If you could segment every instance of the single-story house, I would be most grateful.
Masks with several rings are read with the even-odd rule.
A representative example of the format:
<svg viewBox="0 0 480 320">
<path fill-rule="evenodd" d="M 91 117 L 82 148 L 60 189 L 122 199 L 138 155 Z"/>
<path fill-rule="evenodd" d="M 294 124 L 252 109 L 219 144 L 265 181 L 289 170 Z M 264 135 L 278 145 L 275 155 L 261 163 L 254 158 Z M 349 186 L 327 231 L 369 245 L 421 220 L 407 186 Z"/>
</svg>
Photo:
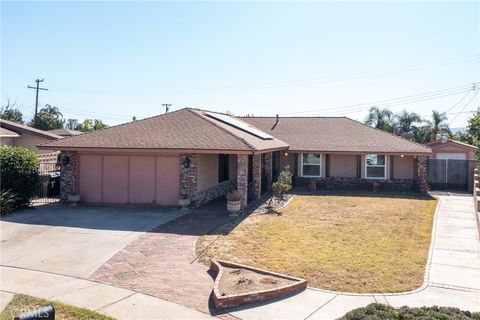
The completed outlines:
<svg viewBox="0 0 480 320">
<path fill-rule="evenodd" d="M 472 145 L 449 139 L 443 136 L 433 141 L 424 144 L 432 149 L 431 159 L 440 159 L 463 160 L 474 160 L 474 155 L 478 148 Z"/>
<path fill-rule="evenodd" d="M 60 139 L 62 137 L 53 133 L 41 130 L 25 125 L 16 122 L 0 119 L 0 144 L 4 146 L 15 146 L 27 148 L 37 153 L 49 153 L 53 150 L 44 148 L 40 149 L 37 145 Z"/>
<path fill-rule="evenodd" d="M 180 197 L 188 197 L 197 206 L 224 195 L 228 191 L 236 188 L 243 193 L 242 207 L 251 199 L 259 198 L 263 192 L 270 190 L 273 178 L 288 164 L 293 172 L 295 184 L 303 184 L 313 180 L 321 187 L 332 188 L 371 189 L 373 182 L 379 182 L 383 188 L 391 190 L 415 190 L 427 193 L 426 172 L 426 157 L 431 155 L 430 148 L 373 128 L 344 117 L 285 118 L 239 117 L 196 109 L 185 108 L 174 112 L 67 138 L 44 144 L 38 147 L 61 151 L 61 192 L 63 196 L 67 194 L 80 194 L 82 201 L 93 203 L 114 203 L 176 205 Z"/>
<path fill-rule="evenodd" d="M 48 130 L 48 132 L 58 135 L 62 137 L 68 137 L 78 135 L 83 133 L 83 132 L 76 130 L 72 130 L 64 128 L 62 128 L 58 129 Z"/>
</svg>

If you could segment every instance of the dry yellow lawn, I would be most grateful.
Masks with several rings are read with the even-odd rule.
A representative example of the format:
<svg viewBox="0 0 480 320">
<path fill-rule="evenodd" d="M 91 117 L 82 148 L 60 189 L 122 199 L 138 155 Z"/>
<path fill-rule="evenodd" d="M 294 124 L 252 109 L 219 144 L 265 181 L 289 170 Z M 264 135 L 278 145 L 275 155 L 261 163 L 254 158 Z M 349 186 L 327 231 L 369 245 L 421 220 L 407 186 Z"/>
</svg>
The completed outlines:
<svg viewBox="0 0 480 320">
<path fill-rule="evenodd" d="M 432 222 L 437 200 L 430 198 L 416 198 L 356 196 L 323 196 L 296 196 L 280 215 L 270 214 L 259 214 L 249 216 L 236 226 L 225 226 L 213 234 L 201 237 L 197 243 L 197 250 L 203 261 L 213 258 L 223 259 L 246 264 L 307 279 L 310 286 L 325 289 L 354 292 L 397 292 L 415 289 L 422 284 L 431 237 Z"/>
</svg>

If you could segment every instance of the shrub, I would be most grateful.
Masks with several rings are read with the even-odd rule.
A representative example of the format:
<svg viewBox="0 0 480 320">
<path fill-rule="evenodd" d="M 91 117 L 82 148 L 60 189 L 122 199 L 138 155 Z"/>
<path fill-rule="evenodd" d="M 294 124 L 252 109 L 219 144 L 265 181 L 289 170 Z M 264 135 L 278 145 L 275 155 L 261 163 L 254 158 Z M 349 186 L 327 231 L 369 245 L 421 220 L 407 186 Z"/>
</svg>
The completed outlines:
<svg viewBox="0 0 480 320">
<path fill-rule="evenodd" d="M 272 189 L 275 195 L 281 199 L 283 199 L 285 193 L 289 192 L 292 186 L 292 175 L 290 171 L 290 167 L 287 165 L 284 169 L 279 175 L 277 181 L 272 184 Z"/>
<path fill-rule="evenodd" d="M 236 190 L 230 192 L 228 192 L 226 196 L 226 197 L 228 201 L 240 201 L 242 197 L 242 193 L 240 191 Z"/>
<path fill-rule="evenodd" d="M 462 311 L 458 308 L 446 307 L 440 307 L 436 306 L 430 307 L 410 308 L 405 306 L 397 309 L 387 305 L 374 303 L 364 307 L 355 309 L 349 312 L 338 320 L 380 320 L 387 319 L 396 320 L 394 319 L 403 320 L 415 319 L 430 320 L 466 320 L 473 319 L 480 320 L 480 313 L 472 313 L 468 311 Z"/>
<path fill-rule="evenodd" d="M 16 197 L 14 193 L 13 193 L 9 190 L 1 190 L 0 193 L 0 214 L 3 215 L 7 214 L 13 211 L 15 207 L 15 199 Z"/>
<path fill-rule="evenodd" d="M 15 194 L 15 207 L 20 207 L 28 205 L 35 192 L 38 181 L 38 170 L 39 164 L 35 153 L 28 149 L 16 147 L 0 147 L 0 160 L 1 168 L 0 172 L 1 180 L 1 186 L 3 190 L 8 190 L 14 194 Z"/>
</svg>

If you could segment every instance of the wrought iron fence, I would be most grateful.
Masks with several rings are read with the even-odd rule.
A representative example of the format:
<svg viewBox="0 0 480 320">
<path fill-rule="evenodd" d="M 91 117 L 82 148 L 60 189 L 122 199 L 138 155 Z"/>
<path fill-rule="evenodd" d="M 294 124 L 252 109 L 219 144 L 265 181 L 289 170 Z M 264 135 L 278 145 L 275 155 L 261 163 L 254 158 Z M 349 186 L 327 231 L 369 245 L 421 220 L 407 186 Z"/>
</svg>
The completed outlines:
<svg viewBox="0 0 480 320">
<path fill-rule="evenodd" d="M 43 158 L 39 157 L 39 179 L 36 188 L 36 192 L 32 200 L 33 203 L 50 203 L 59 201 L 60 189 L 60 170 L 55 157 L 47 158 Z"/>
</svg>

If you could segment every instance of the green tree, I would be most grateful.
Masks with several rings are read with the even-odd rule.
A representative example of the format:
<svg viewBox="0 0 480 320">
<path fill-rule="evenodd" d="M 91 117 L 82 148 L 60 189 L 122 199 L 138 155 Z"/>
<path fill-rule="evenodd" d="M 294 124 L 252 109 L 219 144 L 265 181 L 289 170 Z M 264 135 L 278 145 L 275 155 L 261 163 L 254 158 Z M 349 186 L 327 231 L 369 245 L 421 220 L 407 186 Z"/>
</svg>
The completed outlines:
<svg viewBox="0 0 480 320">
<path fill-rule="evenodd" d="M 85 119 L 82 123 L 78 125 L 78 130 L 83 131 L 81 132 L 86 132 L 98 130 L 106 128 L 108 128 L 108 125 L 107 125 L 100 120 L 98 119 Z"/>
<path fill-rule="evenodd" d="M 66 129 L 73 130 L 78 130 L 78 128 L 79 124 L 77 119 L 68 119 L 66 122 L 65 127 Z"/>
<path fill-rule="evenodd" d="M 431 119 L 427 121 L 428 126 L 430 131 L 430 141 L 436 140 L 437 134 L 451 134 L 451 132 L 449 126 L 447 122 L 448 118 L 445 112 L 441 112 L 434 110 L 432 110 Z"/>
<path fill-rule="evenodd" d="M 56 106 L 52 106 L 47 103 L 44 108 L 43 108 L 38 112 L 36 122 L 34 118 L 30 124 L 30 125 L 38 129 L 43 130 L 48 130 L 59 129 L 63 128 L 65 122 L 62 114 Z"/>
<path fill-rule="evenodd" d="M 23 123 L 23 116 L 21 111 L 17 108 L 16 107 L 16 103 L 14 102 L 12 103 L 9 98 L 7 101 L 6 105 L 5 105 L 0 108 L 0 118 L 3 119 L 20 123 L 24 124 Z"/>
<path fill-rule="evenodd" d="M 15 207 L 19 207 L 28 205 L 36 190 L 38 179 L 38 172 L 39 164 L 35 153 L 29 149 L 18 147 L 0 147 L 0 165 L 1 187 L 4 192 L 8 191 L 15 195 Z"/>
<path fill-rule="evenodd" d="M 417 125 L 421 123 L 423 120 L 421 116 L 414 112 L 409 112 L 405 110 L 403 110 L 403 111 L 395 115 L 396 120 L 395 131 L 396 134 L 403 136 L 406 134 L 413 134 L 414 131 L 418 128 Z"/>
<path fill-rule="evenodd" d="M 371 107 L 365 123 L 370 126 L 392 133 L 394 132 L 394 114 L 388 108 L 381 109 L 377 107 Z"/>
</svg>

